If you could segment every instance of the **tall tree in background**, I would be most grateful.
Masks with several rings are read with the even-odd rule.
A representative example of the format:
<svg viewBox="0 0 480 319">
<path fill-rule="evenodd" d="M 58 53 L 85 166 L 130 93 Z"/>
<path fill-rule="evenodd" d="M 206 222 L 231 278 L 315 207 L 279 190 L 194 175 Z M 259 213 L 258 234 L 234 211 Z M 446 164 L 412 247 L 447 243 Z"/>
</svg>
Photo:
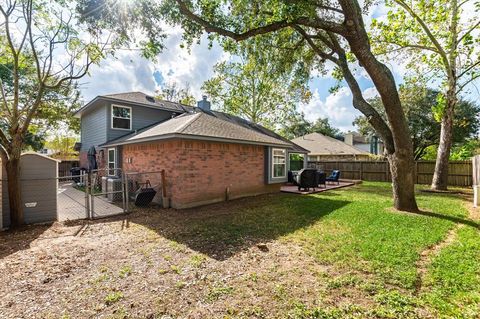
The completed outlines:
<svg viewBox="0 0 480 319">
<path fill-rule="evenodd" d="M 404 108 L 411 134 L 413 143 L 415 160 L 423 159 L 427 152 L 433 146 L 437 147 L 439 143 L 441 126 L 435 117 L 431 110 L 436 107 L 437 101 L 438 91 L 413 84 L 407 82 L 407 84 L 401 86 L 399 90 L 403 108 Z M 478 115 L 480 111 L 480 106 L 472 102 L 460 99 L 454 113 L 453 124 L 453 134 L 452 139 L 453 145 L 461 145 L 477 135 L 480 125 L 480 119 Z M 374 130 L 363 115 L 356 118 L 353 124 L 359 128 L 360 133 L 367 135 L 373 134 Z M 377 97 L 369 100 L 370 104 L 377 109 L 380 114 L 386 118 L 383 109 L 381 100 Z"/>
<path fill-rule="evenodd" d="M 282 123 L 295 112 L 297 105 L 308 102 L 311 96 L 306 78 L 291 70 L 280 71 L 275 60 L 281 58 L 282 49 L 263 50 L 264 45 L 271 47 L 273 43 L 268 43 L 269 38 L 261 42 L 254 39 L 242 43 L 238 56 L 233 56 L 230 61 L 217 63 L 214 68 L 214 77 L 204 83 L 202 88 L 210 97 L 215 105 L 219 106 L 222 111 L 242 117 L 250 121 L 272 129 L 278 129 Z"/>
<path fill-rule="evenodd" d="M 34 125 L 46 119 L 52 120 L 65 111 L 65 103 L 75 99 L 75 81 L 86 75 L 91 65 L 101 59 L 105 43 L 102 43 L 100 34 L 93 33 L 82 38 L 79 34 L 80 27 L 74 25 L 75 18 L 67 13 L 68 5 L 73 12 L 72 3 L 52 1 L 2 1 L 0 7 L 0 65 L 7 71 L 0 84 L 0 112 L 3 124 L 0 128 L 0 156 L 6 169 L 11 221 L 12 228 L 23 223 L 23 214 L 19 178 L 19 165 L 21 152 L 25 147 L 26 138 Z"/>
<path fill-rule="evenodd" d="M 447 190 L 448 174 L 448 162 L 452 144 L 455 108 L 459 100 L 459 96 L 468 84 L 480 77 L 480 52 L 478 48 L 480 41 L 480 4 L 475 0 L 431 0 L 427 1 L 421 0 L 408 1 L 400 0 L 390 0 L 386 2 L 390 9 L 386 21 L 373 21 L 374 33 L 377 40 L 379 52 L 394 54 L 401 53 L 408 61 L 408 68 L 423 77 L 428 76 L 427 80 L 432 79 L 437 82 L 440 77 L 441 92 L 438 96 L 438 103 L 434 110 L 435 117 L 441 122 L 440 140 L 437 154 L 436 165 L 431 187 L 436 190 Z"/>
<path fill-rule="evenodd" d="M 194 106 L 196 103 L 196 99 L 191 93 L 190 87 L 188 83 L 185 86 L 181 86 L 175 81 L 169 82 L 163 86 L 161 90 L 157 96 L 158 98 L 173 102 L 180 103 L 185 105 Z"/>
<path fill-rule="evenodd" d="M 141 0 L 132 14 L 141 26 L 146 26 L 150 30 L 147 36 L 154 38 L 149 42 L 158 49 L 162 45 L 155 45 L 161 33 L 149 26 L 162 18 L 172 25 L 181 26 L 184 31 L 183 40 L 187 46 L 198 40 L 206 30 L 209 40 L 218 39 L 227 51 L 234 49 L 240 40 L 271 38 L 275 45 L 286 49 L 284 57 L 276 62 L 286 68 L 294 66 L 315 76 L 324 72 L 323 65 L 328 61 L 336 65 L 339 72 L 352 91 L 353 105 L 365 115 L 385 143 L 391 169 L 394 205 L 399 210 L 414 211 L 418 210 L 414 189 L 414 170 L 413 149 L 408 127 L 398 94 L 396 83 L 392 73 L 385 64 L 379 61 L 372 51 L 370 40 L 362 16 L 367 8 L 361 6 L 357 0 L 319 1 L 303 0 L 286 2 L 277 0 L 258 1 L 236 0 L 221 1 L 201 0 L 167 0 L 160 2 Z M 80 0 L 87 7 L 96 7 L 88 21 L 93 24 L 123 34 L 135 28 L 126 24 L 123 16 L 109 6 L 99 5 L 98 0 Z M 388 124 L 366 100 L 355 77 L 353 68 L 361 67 L 370 77 L 379 93 L 388 119 Z M 158 13 L 157 20 L 151 17 Z M 366 6 L 372 3 L 368 0 Z M 268 51 L 270 47 L 263 47 Z"/>
</svg>

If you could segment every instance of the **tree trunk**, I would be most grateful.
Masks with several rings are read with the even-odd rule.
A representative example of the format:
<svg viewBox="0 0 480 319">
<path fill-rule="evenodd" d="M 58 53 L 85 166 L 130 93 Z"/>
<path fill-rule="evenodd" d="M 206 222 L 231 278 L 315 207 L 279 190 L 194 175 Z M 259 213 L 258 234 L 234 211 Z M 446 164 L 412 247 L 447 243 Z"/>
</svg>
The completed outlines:
<svg viewBox="0 0 480 319">
<path fill-rule="evenodd" d="M 403 156 L 396 152 L 396 153 L 387 156 L 390 165 L 390 169 L 392 180 L 394 206 L 397 210 L 414 212 L 418 210 L 415 198 L 414 179 L 415 173 L 413 168 L 414 166 L 411 156 Z"/>
<path fill-rule="evenodd" d="M 372 53 L 368 35 L 365 30 L 362 17 L 362 10 L 357 1 L 339 0 L 346 18 L 345 25 L 349 30 L 348 34 L 345 37 L 350 45 L 351 50 L 358 60 L 360 65 L 366 70 L 373 82 L 380 96 L 383 103 L 392 135 L 394 149 L 394 153 L 388 155 L 390 163 L 393 185 L 393 189 L 394 207 L 399 210 L 406 211 L 417 211 L 418 209 L 415 197 L 414 186 L 414 174 L 415 168 L 413 156 L 413 149 L 412 140 L 404 112 L 401 103 L 393 74 L 388 67 L 379 61 Z"/>
<path fill-rule="evenodd" d="M 454 110 L 456 102 L 455 96 L 448 92 L 447 97 L 447 105 L 442 117 L 441 126 L 440 138 L 436 161 L 435 169 L 431 185 L 431 189 L 436 190 L 447 190 L 448 184 L 448 168 L 453 136 L 453 124 Z"/>
<path fill-rule="evenodd" d="M 21 201 L 20 173 L 20 156 L 16 156 L 8 160 L 5 165 L 7 176 L 8 193 L 10 213 L 11 225 L 10 227 L 13 228 L 20 226 L 24 223 L 23 209 Z"/>
</svg>

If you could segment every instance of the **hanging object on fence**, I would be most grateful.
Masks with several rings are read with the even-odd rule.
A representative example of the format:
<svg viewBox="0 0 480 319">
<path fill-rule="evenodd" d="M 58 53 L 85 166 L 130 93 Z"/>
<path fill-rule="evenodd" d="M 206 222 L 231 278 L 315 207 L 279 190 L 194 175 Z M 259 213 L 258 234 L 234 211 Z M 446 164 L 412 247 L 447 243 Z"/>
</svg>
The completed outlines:
<svg viewBox="0 0 480 319">
<path fill-rule="evenodd" d="M 96 155 L 96 150 L 94 146 L 91 146 L 87 154 L 89 170 L 94 170 L 98 168 L 97 164 Z"/>
<path fill-rule="evenodd" d="M 151 185 L 149 180 L 146 180 L 142 185 L 140 189 L 136 191 L 135 198 L 135 206 L 143 207 L 147 206 L 151 203 L 157 192 L 155 190 Z"/>
</svg>

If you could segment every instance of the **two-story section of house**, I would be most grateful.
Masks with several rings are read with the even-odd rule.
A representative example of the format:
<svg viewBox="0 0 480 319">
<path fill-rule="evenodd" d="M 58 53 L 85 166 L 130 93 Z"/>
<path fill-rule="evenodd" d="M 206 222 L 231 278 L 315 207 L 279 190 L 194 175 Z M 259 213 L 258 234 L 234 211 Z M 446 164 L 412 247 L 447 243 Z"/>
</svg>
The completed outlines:
<svg viewBox="0 0 480 319">
<path fill-rule="evenodd" d="M 140 92 L 127 93 L 98 96 L 79 110 L 76 114 L 81 120 L 80 166 L 88 169 L 87 152 L 94 147 L 99 168 L 105 168 L 109 175 L 114 176 L 120 171 L 141 173 L 165 170 L 167 195 L 170 207 L 179 208 L 190 207 L 240 197 L 278 191 L 282 183 L 287 181 L 290 153 L 307 153 L 306 150 L 271 131 L 261 126 L 232 115 L 211 110 L 210 104 L 205 97 L 194 107 L 157 99 Z M 160 181 L 150 181 L 155 185 Z"/>
<path fill-rule="evenodd" d="M 145 94 L 141 92 L 130 92 L 126 93 L 98 96 L 75 113 L 81 120 L 80 165 L 81 167 L 88 168 L 87 153 L 89 149 L 93 146 L 97 149 L 99 168 L 107 165 L 112 168 L 121 168 L 122 163 L 121 158 L 121 151 L 116 148 L 104 149 L 99 146 L 105 143 L 149 126 L 174 117 L 186 111 L 189 107 L 176 103 L 165 101 L 156 101 L 154 97 Z"/>
</svg>

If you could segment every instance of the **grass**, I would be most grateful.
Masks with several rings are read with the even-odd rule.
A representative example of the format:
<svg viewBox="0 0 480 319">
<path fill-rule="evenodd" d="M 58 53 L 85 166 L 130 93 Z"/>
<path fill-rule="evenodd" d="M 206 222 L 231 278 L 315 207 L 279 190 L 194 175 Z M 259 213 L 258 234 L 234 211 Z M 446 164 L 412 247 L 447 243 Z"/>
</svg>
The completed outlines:
<svg viewBox="0 0 480 319">
<path fill-rule="evenodd" d="M 95 316 L 106 317 L 116 309 L 128 309 L 130 317 L 185 317 L 193 313 L 206 318 L 423 318 L 480 318 L 480 241 L 478 221 L 470 220 L 464 197 L 457 194 L 439 194 L 423 192 L 418 186 L 417 199 L 423 213 L 415 214 L 392 211 L 391 185 L 384 183 L 365 182 L 358 186 L 311 195 L 278 194 L 246 199 L 184 211 L 154 210 L 131 214 L 129 218 L 130 227 L 124 229 L 121 221 L 90 223 L 87 235 L 59 245 L 47 238 L 31 246 L 42 245 L 42 249 L 25 248 L 5 258 L 12 264 L 19 264 L 21 270 L 34 270 L 46 263 L 41 273 L 18 274 L 12 278 L 24 278 L 33 289 L 42 290 L 46 288 L 38 279 L 47 269 L 59 269 L 58 258 L 32 257 L 36 252 L 53 251 L 63 258 L 71 257 L 75 260 L 74 275 L 54 278 L 48 283 L 51 294 L 49 302 L 63 305 L 64 310 L 82 317 L 92 316 L 90 310 L 102 301 L 109 306 L 94 309 Z M 30 304 L 34 299 L 25 298 L 15 286 L 2 287 L 2 291 L 11 291 L 14 300 L 26 300 Z M 83 246 L 92 248 L 79 257 L 73 253 Z M 61 293 L 63 287 L 77 287 L 65 294 Z M 100 262 L 96 249 L 102 249 Z M 42 265 L 34 264 L 34 260 L 43 260 Z M 14 236 L 11 243 L 19 241 Z"/>
<path fill-rule="evenodd" d="M 467 212 L 462 199 L 455 195 L 418 192 L 417 199 L 421 210 L 437 215 L 433 216 L 397 212 L 391 209 L 392 204 L 390 184 L 367 182 L 360 186 L 346 190 L 341 190 L 306 196 L 284 196 L 280 202 L 254 208 L 247 208 L 230 215 L 204 219 L 188 226 L 196 235 L 196 241 L 204 244 L 200 248 L 184 239 L 178 238 L 195 249 L 207 254 L 211 243 L 224 243 L 233 251 L 252 240 L 261 241 L 276 238 L 301 245 L 318 263 L 335 266 L 342 274 L 329 279 L 327 286 L 330 290 L 354 289 L 371 296 L 374 304 L 370 309 L 346 306 L 342 308 L 322 309 L 305 309 L 300 306 L 296 308 L 298 317 L 343 317 L 351 313 L 361 313 L 366 316 L 387 317 L 417 317 L 415 309 L 426 307 L 437 316 L 474 317 L 479 315 L 480 287 L 480 242 L 478 230 L 469 225 L 460 229 L 458 240 L 441 251 L 428 266 L 426 273 L 427 284 L 420 294 L 416 293 L 418 278 L 417 264 L 421 252 L 444 240 L 449 230 L 464 219 L 468 224 Z M 272 299 L 286 293 L 274 289 Z"/>
</svg>

